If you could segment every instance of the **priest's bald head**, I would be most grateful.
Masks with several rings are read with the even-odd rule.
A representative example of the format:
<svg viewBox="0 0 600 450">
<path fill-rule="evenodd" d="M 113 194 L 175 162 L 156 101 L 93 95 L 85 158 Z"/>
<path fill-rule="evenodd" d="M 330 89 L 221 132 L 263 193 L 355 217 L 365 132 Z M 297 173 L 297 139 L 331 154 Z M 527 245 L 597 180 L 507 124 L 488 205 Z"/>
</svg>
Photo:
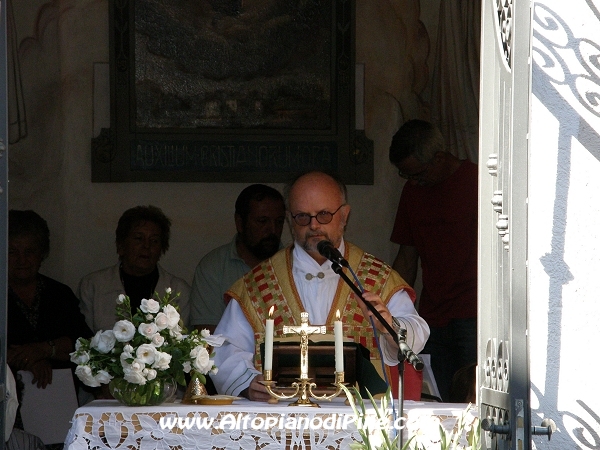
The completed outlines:
<svg viewBox="0 0 600 450">
<path fill-rule="evenodd" d="M 321 265 L 326 260 L 317 249 L 317 245 L 320 241 L 325 240 L 332 242 L 335 247 L 340 246 L 351 208 L 346 202 L 347 194 L 345 185 L 339 180 L 333 176 L 323 172 L 313 171 L 301 175 L 291 182 L 286 190 L 286 197 L 288 216 L 291 232 L 296 244 L 300 246 L 314 259 Z"/>
</svg>

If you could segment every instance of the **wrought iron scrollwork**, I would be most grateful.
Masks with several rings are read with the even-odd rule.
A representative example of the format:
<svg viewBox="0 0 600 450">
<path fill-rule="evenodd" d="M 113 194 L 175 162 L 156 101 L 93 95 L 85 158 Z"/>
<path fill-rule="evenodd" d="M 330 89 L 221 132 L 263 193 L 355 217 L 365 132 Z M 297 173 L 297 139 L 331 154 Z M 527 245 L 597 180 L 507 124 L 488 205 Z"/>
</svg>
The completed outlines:
<svg viewBox="0 0 600 450">
<path fill-rule="evenodd" d="M 504 54 L 508 67 L 511 68 L 512 58 L 512 41 L 513 35 L 512 31 L 513 19 L 513 0 L 496 0 L 498 23 L 498 36 L 501 43 Z"/>
</svg>

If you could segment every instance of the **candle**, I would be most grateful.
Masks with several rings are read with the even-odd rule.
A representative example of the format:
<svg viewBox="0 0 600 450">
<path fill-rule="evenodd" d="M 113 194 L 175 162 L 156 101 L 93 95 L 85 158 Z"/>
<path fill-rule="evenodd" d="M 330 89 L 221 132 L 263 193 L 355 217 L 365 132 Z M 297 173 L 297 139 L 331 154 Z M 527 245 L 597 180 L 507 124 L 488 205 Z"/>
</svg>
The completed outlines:
<svg viewBox="0 0 600 450">
<path fill-rule="evenodd" d="M 335 369 L 336 373 L 340 373 L 344 371 L 343 346 L 343 335 L 342 322 L 338 319 L 340 319 L 340 313 L 337 309 L 336 315 L 336 319 L 334 322 L 335 353 Z"/>
<path fill-rule="evenodd" d="M 272 370 L 273 344 L 274 324 L 274 320 L 271 318 L 274 310 L 274 306 L 272 306 L 269 311 L 269 317 L 266 321 L 265 328 L 265 358 L 263 367 L 263 371 Z"/>
</svg>

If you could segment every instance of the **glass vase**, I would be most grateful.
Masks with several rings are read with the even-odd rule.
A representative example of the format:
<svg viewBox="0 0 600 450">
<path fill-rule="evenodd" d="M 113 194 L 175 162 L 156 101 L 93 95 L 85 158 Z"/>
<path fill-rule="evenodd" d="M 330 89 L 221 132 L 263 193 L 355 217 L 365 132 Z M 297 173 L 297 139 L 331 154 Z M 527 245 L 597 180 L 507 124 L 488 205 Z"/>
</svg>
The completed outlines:
<svg viewBox="0 0 600 450">
<path fill-rule="evenodd" d="M 131 383 L 122 378 L 113 378 L 109 384 L 109 391 L 113 397 L 122 403 L 128 406 L 148 406 L 159 405 L 168 400 L 171 400 L 176 396 L 177 384 L 173 378 L 159 379 L 148 381 L 143 385 Z"/>
</svg>

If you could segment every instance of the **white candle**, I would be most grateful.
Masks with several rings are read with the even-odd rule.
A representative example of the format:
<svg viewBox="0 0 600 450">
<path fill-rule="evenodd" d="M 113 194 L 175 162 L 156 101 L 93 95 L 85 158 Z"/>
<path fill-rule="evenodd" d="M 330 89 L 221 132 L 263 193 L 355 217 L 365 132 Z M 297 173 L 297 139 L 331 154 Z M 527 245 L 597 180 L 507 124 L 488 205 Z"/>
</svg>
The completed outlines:
<svg viewBox="0 0 600 450">
<path fill-rule="evenodd" d="M 339 319 L 340 317 L 340 313 L 337 309 L 336 315 L 336 319 L 334 322 L 335 353 L 335 370 L 338 374 L 344 371 L 343 346 L 343 334 L 342 323 Z"/>
<path fill-rule="evenodd" d="M 274 325 L 274 321 L 275 320 L 271 319 L 274 310 L 274 306 L 272 306 L 269 311 L 269 317 L 266 321 L 265 326 L 265 358 L 263 366 L 264 371 L 268 370 L 272 370 L 273 344 Z"/>
</svg>

